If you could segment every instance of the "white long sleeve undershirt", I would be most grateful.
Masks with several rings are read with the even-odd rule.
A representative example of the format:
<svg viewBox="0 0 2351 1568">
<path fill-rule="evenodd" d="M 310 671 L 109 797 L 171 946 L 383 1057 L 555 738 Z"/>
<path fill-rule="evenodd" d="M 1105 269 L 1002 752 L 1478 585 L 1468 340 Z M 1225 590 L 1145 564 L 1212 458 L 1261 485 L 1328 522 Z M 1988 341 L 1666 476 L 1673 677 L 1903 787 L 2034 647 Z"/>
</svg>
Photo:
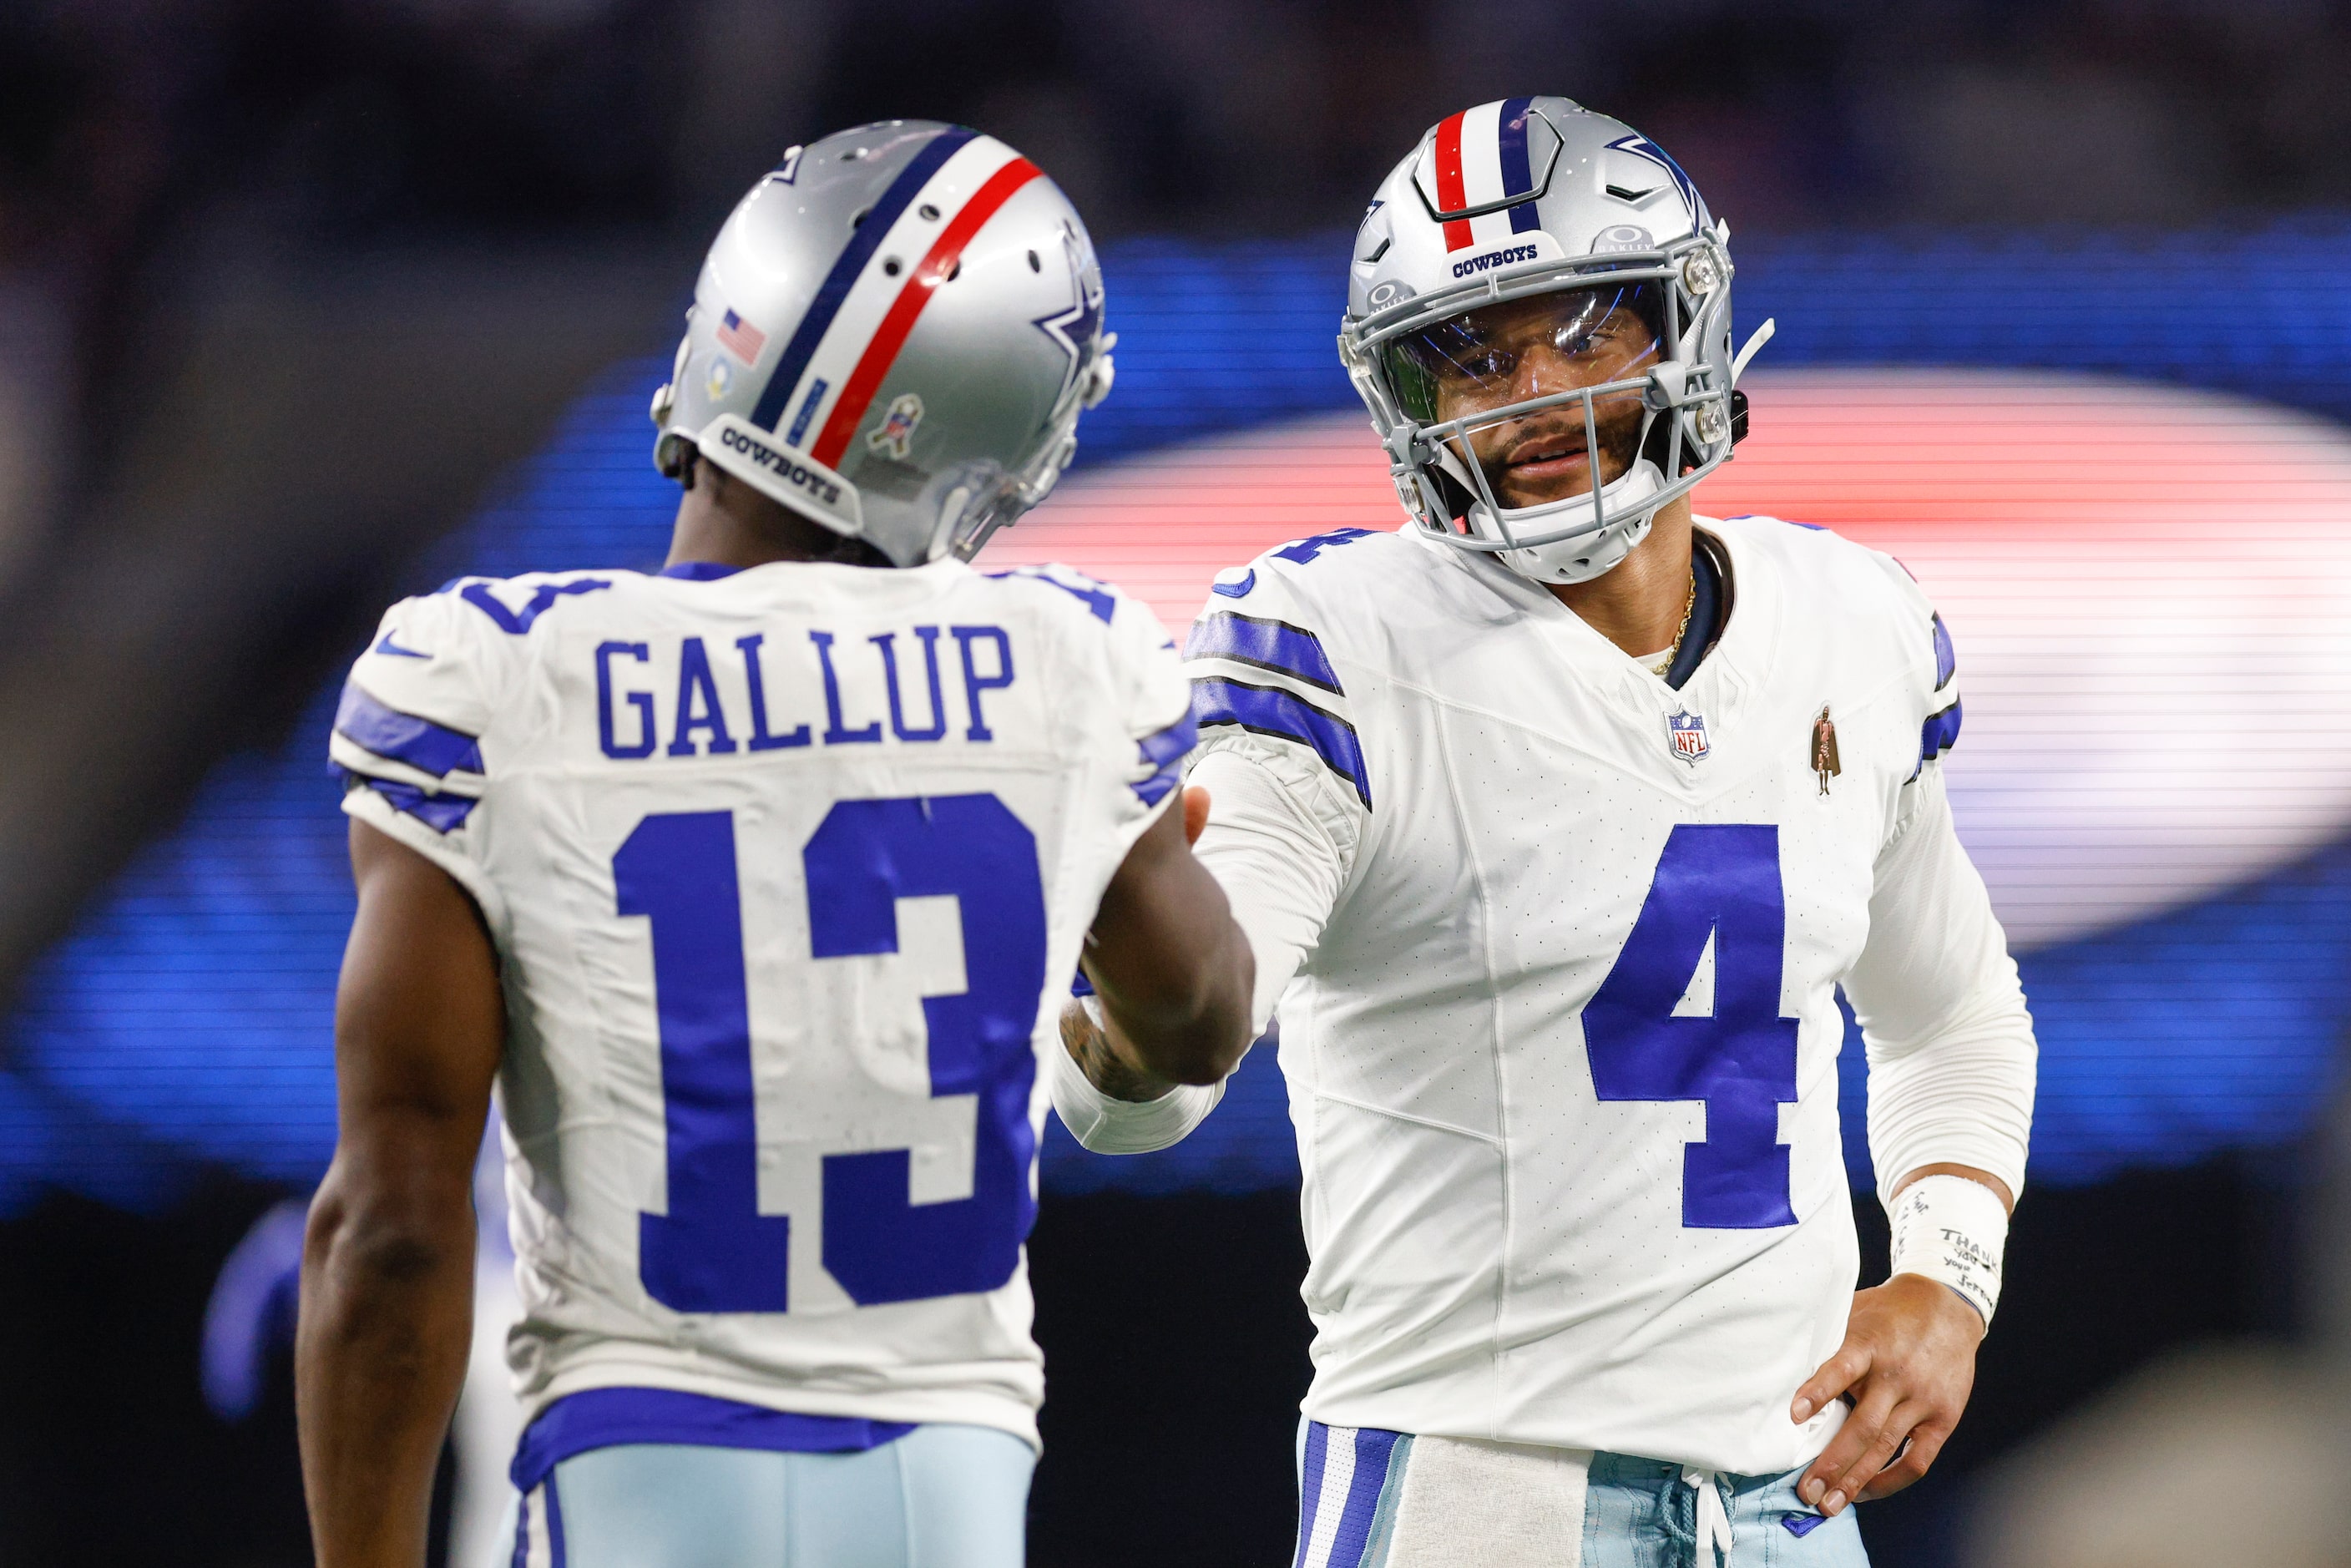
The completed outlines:
<svg viewBox="0 0 2351 1568">
<path fill-rule="evenodd" d="M 1928 1164 L 1958 1164 L 1986 1171 L 2021 1196 L 2034 1092 L 2037 1051 L 2018 974 L 1981 878 L 1957 838 L 1939 766 L 1929 766 L 1909 789 L 1918 792 L 1907 821 L 1876 861 L 1868 942 L 1844 985 L 1864 1037 L 1869 1067 L 1868 1138 L 1881 1200 L 1890 1204 L 1895 1184 Z"/>
</svg>

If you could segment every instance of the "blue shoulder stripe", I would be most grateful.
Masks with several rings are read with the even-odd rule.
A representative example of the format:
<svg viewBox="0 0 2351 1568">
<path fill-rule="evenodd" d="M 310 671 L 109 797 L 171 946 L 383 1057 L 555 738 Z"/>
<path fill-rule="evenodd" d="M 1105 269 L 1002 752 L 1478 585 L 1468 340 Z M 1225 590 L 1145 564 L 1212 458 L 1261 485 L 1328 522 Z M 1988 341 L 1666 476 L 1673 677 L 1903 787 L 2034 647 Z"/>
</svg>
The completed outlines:
<svg viewBox="0 0 2351 1568">
<path fill-rule="evenodd" d="M 1937 664 L 1936 690 L 1939 691 L 1949 685 L 1956 672 L 1956 653 L 1954 644 L 1938 612 L 1932 619 L 1932 634 Z"/>
<path fill-rule="evenodd" d="M 424 718 L 403 713 L 383 705 L 354 683 L 346 682 L 333 725 L 336 732 L 371 752 L 441 778 L 455 769 L 480 773 L 485 771 L 477 737 Z"/>
<path fill-rule="evenodd" d="M 1220 657 L 1283 674 L 1339 695 L 1344 690 L 1314 633 L 1281 621 L 1222 612 L 1205 615 L 1192 627 L 1184 651 L 1186 658 Z"/>
<path fill-rule="evenodd" d="M 1003 571 L 982 574 L 992 580 L 1001 580 L 1017 577 L 1043 583 L 1071 595 L 1085 604 L 1093 615 L 1106 624 L 1113 623 L 1116 604 L 1115 597 L 1106 587 L 1089 579 L 1082 580 L 1082 585 L 1049 575 L 1035 567 L 1019 567 Z"/>
<path fill-rule="evenodd" d="M 1155 805 L 1180 781 L 1183 760 L 1196 745 L 1197 727 L 1194 716 L 1188 711 L 1173 725 L 1136 743 L 1143 759 L 1155 765 L 1155 772 L 1147 778 L 1132 785 L 1134 793 L 1147 805 Z"/>
<path fill-rule="evenodd" d="M 439 592 L 464 581 L 458 596 L 485 613 L 506 632 L 517 636 L 528 632 L 538 619 L 566 595 L 578 595 L 609 589 L 613 585 L 608 580 L 579 579 L 562 582 L 538 584 L 520 612 L 511 610 L 493 594 L 486 582 L 457 579 Z"/>
<path fill-rule="evenodd" d="M 1220 677 L 1194 678 L 1192 716 L 1199 726 L 1232 725 L 1251 732 L 1287 738 L 1311 747 L 1331 770 L 1349 781 L 1368 810 L 1371 807 L 1365 766 L 1356 733 L 1348 722 L 1312 706 L 1287 690 L 1259 686 Z"/>
<path fill-rule="evenodd" d="M 334 769 L 350 784 L 363 785 L 382 796 L 395 810 L 416 818 L 444 835 L 460 826 L 478 802 L 476 799 L 452 794 L 434 794 L 410 783 L 373 778 L 338 765 Z"/>
<path fill-rule="evenodd" d="M 1960 734 L 1962 719 L 1962 704 L 1956 699 L 1951 705 L 1927 718 L 1922 727 L 1920 758 L 1920 767 L 1952 748 Z"/>
</svg>

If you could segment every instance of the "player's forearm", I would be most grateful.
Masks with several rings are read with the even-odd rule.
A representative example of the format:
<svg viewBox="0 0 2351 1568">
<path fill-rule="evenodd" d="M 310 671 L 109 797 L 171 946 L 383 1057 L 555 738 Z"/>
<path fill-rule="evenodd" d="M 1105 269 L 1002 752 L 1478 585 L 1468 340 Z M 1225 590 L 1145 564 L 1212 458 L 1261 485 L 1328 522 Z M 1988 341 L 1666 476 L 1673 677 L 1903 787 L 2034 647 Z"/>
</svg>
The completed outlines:
<svg viewBox="0 0 2351 1568">
<path fill-rule="evenodd" d="M 1159 1100 L 1176 1088 L 1175 1082 L 1147 1071 L 1118 1049 L 1102 1025 L 1097 1023 L 1081 1003 L 1073 1000 L 1065 1007 L 1060 1022 L 1063 1047 L 1095 1089 L 1113 1099 L 1139 1103 Z"/>
<path fill-rule="evenodd" d="M 300 1451 L 319 1568 L 419 1568 L 424 1563 L 433 1476 L 464 1375 L 470 1341 L 475 1226 L 465 1189 L 427 1193 L 373 1190 L 331 1171 L 312 1207 L 305 1253 L 296 1361 Z"/>
<path fill-rule="evenodd" d="M 1106 1027 L 1093 1026 L 1081 1007 L 1078 1009 L 1086 1025 L 1072 1053 L 1098 1088 L 1121 1099 L 1154 1099 L 1176 1084 L 1214 1084 L 1231 1072 L 1246 1051 L 1251 1037 L 1249 1010 L 1255 969 L 1249 945 L 1238 925 L 1219 908 L 1212 944 L 1190 956 L 1189 963 L 1161 966 L 1149 985 L 1124 984 L 1098 972 L 1092 975 Z"/>
</svg>

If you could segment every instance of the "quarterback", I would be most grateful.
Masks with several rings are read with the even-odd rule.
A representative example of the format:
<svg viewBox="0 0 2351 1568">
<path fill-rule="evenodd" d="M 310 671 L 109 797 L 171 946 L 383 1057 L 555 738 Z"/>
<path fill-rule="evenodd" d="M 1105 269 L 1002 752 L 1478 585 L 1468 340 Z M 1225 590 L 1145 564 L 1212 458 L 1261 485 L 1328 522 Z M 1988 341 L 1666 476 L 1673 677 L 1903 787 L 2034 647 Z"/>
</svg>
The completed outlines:
<svg viewBox="0 0 2351 1568">
<path fill-rule="evenodd" d="M 1955 652 L 1926 595 L 1895 561 L 1822 531 L 1763 517 L 1694 518 L 1688 493 L 1743 434 L 1748 412 L 1731 341 L 1728 238 L 1677 164 L 1631 128 L 1552 96 L 1489 102 L 1441 121 L 1382 184 L 1356 238 L 1340 351 L 1387 454 L 1409 522 L 1396 534 L 1352 529 L 1293 542 L 1220 577 L 1186 647 L 1201 744 L 1189 774 L 1216 801 L 1199 848 L 1255 946 L 1257 1022 L 1274 1013 L 1301 1154 L 1314 1371 L 1301 1434 L 1299 1568 L 1860 1564 L 1853 1505 L 1923 1475 L 1960 1414 L 1998 1293 L 2008 1214 L 2022 1181 L 2036 1051 L 2016 973 L 1981 883 L 1955 837 L 1938 760 L 1960 728 Z M 1205 1116 L 1219 1091 L 1138 1074 L 1100 1008 L 1069 1014 L 1054 1096 L 1088 1145 L 1113 1152 L 1164 1145 Z M 1892 1278 L 1862 1291 L 1838 1127 L 1839 988 L 1858 1018 L 1870 1064 L 1869 1144 L 1895 1232 Z"/>
<path fill-rule="evenodd" d="M 1057 1001 L 1081 961 L 1137 1075 L 1215 1083 L 1249 1039 L 1250 954 L 1214 879 L 1191 855 L 1177 771 L 1195 737 L 1180 658 L 1146 608 L 1057 567 L 986 577 L 965 563 L 989 533 L 1042 497 L 1070 460 L 1078 419 L 1110 386 L 1099 268 L 1077 214 L 1031 163 L 994 139 L 943 124 L 893 120 L 797 148 L 737 205 L 705 262 L 671 381 L 654 399 L 657 465 L 685 486 L 665 568 L 462 580 L 392 607 L 346 685 L 334 727 L 360 902 L 338 997 L 340 1145 L 309 1216 L 297 1356 L 304 1470 L 321 1568 L 422 1568 L 432 1474 L 465 1365 L 475 1248 L 469 1169 L 496 1082 L 523 1318 L 506 1349 L 528 1421 L 514 1462 L 513 1568 L 1018 1568 L 1042 1383 L 1024 1261 Z"/>
</svg>

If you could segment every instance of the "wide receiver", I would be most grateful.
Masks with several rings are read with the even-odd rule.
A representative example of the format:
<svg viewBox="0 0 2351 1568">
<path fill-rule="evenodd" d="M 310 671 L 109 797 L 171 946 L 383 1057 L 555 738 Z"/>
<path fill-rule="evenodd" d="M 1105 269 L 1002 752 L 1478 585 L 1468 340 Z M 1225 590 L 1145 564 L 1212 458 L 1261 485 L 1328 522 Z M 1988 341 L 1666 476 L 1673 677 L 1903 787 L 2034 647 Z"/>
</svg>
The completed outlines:
<svg viewBox="0 0 2351 1568">
<path fill-rule="evenodd" d="M 1046 491 L 1070 459 L 1078 415 L 1109 388 L 1099 268 L 1076 213 L 1031 163 L 993 139 L 939 124 L 893 120 L 796 148 L 735 210 L 705 262 L 671 383 L 655 397 L 658 465 L 685 485 L 666 568 L 464 580 L 392 607 L 342 695 L 331 751 L 346 776 L 359 906 L 338 998 L 340 1144 L 310 1213 L 297 1359 L 304 1467 L 321 1568 L 423 1564 L 431 1475 L 465 1365 L 475 1242 L 468 1173 L 497 1081 L 523 1315 L 507 1349 L 528 1422 L 515 1459 L 514 1568 L 1018 1568 L 1042 1382 L 1023 1260 L 1055 1007 L 1081 957 L 1137 1072 L 1213 1083 L 1246 1048 L 1251 959 L 1214 880 L 1190 856 L 1176 769 L 1194 741 L 1179 658 L 1147 609 L 1060 568 L 982 577 L 964 559 Z"/>
<path fill-rule="evenodd" d="M 1983 887 L 1955 837 L 1938 760 L 1959 728 L 1952 648 L 1924 593 L 1893 560 L 1820 531 L 1765 518 L 1693 519 L 1687 496 L 1744 430 L 1730 336 L 1729 236 L 1667 156 L 1624 124 L 1550 96 L 1487 104 L 1443 120 L 1383 183 L 1357 237 L 1340 349 L 1387 453 L 1411 523 L 1397 535 L 1346 530 L 1287 545 L 1220 579 L 1187 646 L 1203 747 L 1190 775 L 1217 802 L 1199 848 L 1255 945 L 1259 1021 L 1274 1010 L 1301 1158 L 1315 1375 L 1304 1409 L 1299 1567 L 1862 1563 L 1851 1506 L 1923 1475 L 1960 1414 L 1997 1294 L 2008 1211 L 2022 1183 L 2036 1053 L 2016 974 Z M 1138 1150 L 1183 1135 L 1217 1094 L 1134 1076 L 1115 1052 L 1118 1022 L 1071 1015 L 1055 1099 L 1091 1147 Z M 1870 1057 L 1870 1145 L 1896 1234 L 1893 1278 L 1861 1292 L 1837 1121 L 1838 987 L 1858 1017 Z"/>
</svg>

